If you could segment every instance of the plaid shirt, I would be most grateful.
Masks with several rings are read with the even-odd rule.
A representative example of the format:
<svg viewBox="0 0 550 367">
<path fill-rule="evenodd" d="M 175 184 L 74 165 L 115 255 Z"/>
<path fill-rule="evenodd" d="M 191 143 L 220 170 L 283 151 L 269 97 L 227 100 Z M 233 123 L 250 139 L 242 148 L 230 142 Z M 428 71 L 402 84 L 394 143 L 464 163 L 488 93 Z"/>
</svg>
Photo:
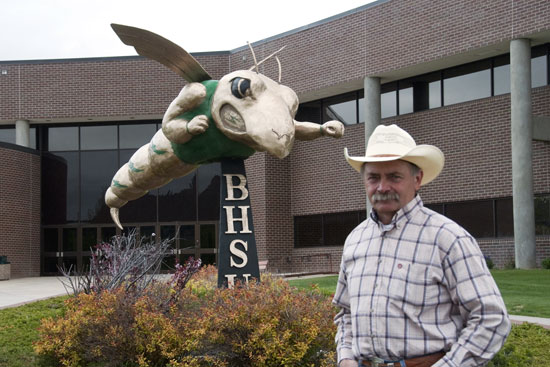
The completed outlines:
<svg viewBox="0 0 550 367">
<path fill-rule="evenodd" d="M 375 212 L 351 232 L 345 243 L 338 283 L 333 303 L 342 309 L 334 318 L 338 328 L 336 339 L 339 363 L 342 359 L 366 359 L 377 357 L 392 361 L 445 351 L 446 355 L 433 366 L 439 367 L 448 366 L 457 367 L 478 366 L 486 364 L 502 346 L 510 330 L 510 322 L 500 293 L 487 267 L 483 256 L 475 240 L 461 227 L 449 219 L 424 207 L 420 197 L 416 197 L 395 214 L 391 223 L 387 225 L 378 222 Z"/>
</svg>

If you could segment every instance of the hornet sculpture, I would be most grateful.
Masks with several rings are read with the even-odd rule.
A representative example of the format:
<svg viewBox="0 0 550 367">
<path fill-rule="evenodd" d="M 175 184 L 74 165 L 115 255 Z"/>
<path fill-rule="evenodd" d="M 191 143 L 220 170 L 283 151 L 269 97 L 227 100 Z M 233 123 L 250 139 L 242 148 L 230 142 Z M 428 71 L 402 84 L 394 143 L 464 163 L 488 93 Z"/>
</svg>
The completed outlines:
<svg viewBox="0 0 550 367">
<path fill-rule="evenodd" d="M 112 24 L 113 29 L 124 43 L 135 47 L 138 54 L 160 62 L 181 76 L 189 82 L 169 106 L 162 119 L 162 128 L 152 138 L 150 142 L 137 150 L 126 164 L 117 171 L 105 195 L 105 200 L 115 224 L 122 229 L 119 217 L 119 209 L 129 201 L 142 197 L 150 190 L 164 185 L 174 179 L 188 174 L 202 164 L 218 161 L 223 158 L 237 158 L 246 159 L 256 151 L 265 151 L 281 159 L 289 154 L 295 139 L 310 140 L 323 136 L 340 137 L 344 134 L 344 125 L 338 121 L 329 121 L 321 125 L 309 122 L 301 122 L 294 120 L 299 104 L 298 98 L 293 90 L 259 73 L 257 66 L 275 54 L 275 53 L 258 63 L 252 49 L 256 70 L 239 70 L 226 75 L 218 81 L 212 79 L 197 61 L 179 46 L 151 32 L 137 28 Z"/>
</svg>

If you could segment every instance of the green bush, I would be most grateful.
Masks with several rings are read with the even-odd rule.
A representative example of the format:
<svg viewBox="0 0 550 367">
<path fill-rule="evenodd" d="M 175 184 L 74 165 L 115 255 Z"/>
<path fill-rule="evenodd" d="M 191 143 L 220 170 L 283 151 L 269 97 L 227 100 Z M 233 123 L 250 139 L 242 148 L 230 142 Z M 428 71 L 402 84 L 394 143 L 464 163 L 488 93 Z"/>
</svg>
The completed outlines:
<svg viewBox="0 0 550 367">
<path fill-rule="evenodd" d="M 334 328 L 332 320 L 335 311 L 328 298 L 317 291 L 299 291 L 289 286 L 285 280 L 264 276 L 261 283 L 253 283 L 233 289 L 220 289 L 216 287 L 215 269 L 207 267 L 190 280 L 186 288 L 177 290 L 167 284 L 155 284 L 141 297 L 136 300 L 126 297 L 123 288 L 96 294 L 81 294 L 68 300 L 64 317 L 44 320 L 40 329 L 41 336 L 34 349 L 42 358 L 42 366 L 69 366 L 74 367 L 97 366 L 128 367 L 239 366 L 246 367 L 293 366 L 333 366 L 335 361 Z M 173 292 L 180 292 L 174 299 Z"/>
<path fill-rule="evenodd" d="M 488 269 L 493 269 L 494 267 L 494 263 L 492 259 L 488 256 L 485 256 L 486 266 L 487 264 Z"/>
<path fill-rule="evenodd" d="M 504 346 L 494 358 L 486 367 L 528 367 L 543 366 L 547 365 L 550 358 L 550 350 L 548 347 L 550 344 L 550 330 L 535 324 L 525 323 L 519 325 L 514 325 L 511 330 L 510 334 Z"/>
<path fill-rule="evenodd" d="M 550 258 L 545 258 L 547 259 L 542 260 L 542 268 L 546 269 L 550 269 Z"/>
</svg>

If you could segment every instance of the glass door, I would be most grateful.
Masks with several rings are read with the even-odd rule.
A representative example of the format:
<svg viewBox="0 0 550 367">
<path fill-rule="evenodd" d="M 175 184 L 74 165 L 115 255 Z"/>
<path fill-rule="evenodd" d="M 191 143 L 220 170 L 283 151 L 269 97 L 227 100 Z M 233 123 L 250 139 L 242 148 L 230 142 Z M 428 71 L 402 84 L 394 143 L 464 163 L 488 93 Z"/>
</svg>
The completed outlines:
<svg viewBox="0 0 550 367">
<path fill-rule="evenodd" d="M 67 227 L 63 228 L 44 228 L 44 245 L 42 253 L 42 271 L 44 275 L 58 275 L 60 268 L 73 272 L 78 270 L 79 247 L 78 234 L 78 228 L 74 227 Z"/>
</svg>

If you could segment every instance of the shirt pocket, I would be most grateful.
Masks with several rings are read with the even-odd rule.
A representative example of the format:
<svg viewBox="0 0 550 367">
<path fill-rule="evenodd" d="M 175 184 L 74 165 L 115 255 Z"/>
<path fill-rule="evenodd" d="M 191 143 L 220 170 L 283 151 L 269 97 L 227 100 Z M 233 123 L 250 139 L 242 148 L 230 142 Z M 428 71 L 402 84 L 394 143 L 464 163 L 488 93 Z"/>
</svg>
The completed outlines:
<svg viewBox="0 0 550 367">
<path fill-rule="evenodd" d="M 434 302 L 437 301 L 437 295 L 439 292 L 439 286 L 433 276 L 433 270 L 430 265 L 423 264 L 402 262 L 398 262 L 395 266 L 389 278 L 388 293 L 388 297 L 391 303 L 404 308 L 408 306 L 421 308 Z"/>
</svg>

